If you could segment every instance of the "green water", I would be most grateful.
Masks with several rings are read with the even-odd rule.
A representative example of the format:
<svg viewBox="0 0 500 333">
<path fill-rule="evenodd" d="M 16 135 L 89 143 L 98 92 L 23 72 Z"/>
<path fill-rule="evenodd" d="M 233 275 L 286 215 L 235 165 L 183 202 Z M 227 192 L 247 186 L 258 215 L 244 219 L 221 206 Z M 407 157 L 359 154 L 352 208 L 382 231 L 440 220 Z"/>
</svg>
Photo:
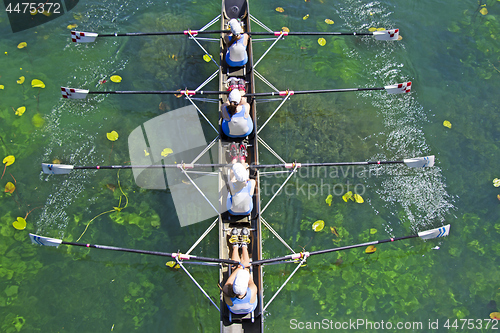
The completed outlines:
<svg viewBox="0 0 500 333">
<path fill-rule="evenodd" d="M 500 192 L 493 184 L 499 162 L 500 2 L 486 1 L 487 15 L 480 14 L 481 4 L 468 1 L 369 2 L 319 0 L 288 2 L 252 1 L 251 14 L 276 31 L 284 25 L 294 31 L 365 31 L 372 27 L 400 28 L 403 39 L 396 43 L 379 42 L 368 38 L 326 37 L 326 46 L 318 46 L 317 37 L 289 37 L 277 44 L 256 69 L 279 89 L 301 90 L 379 86 L 413 80 L 412 94 L 390 96 L 383 92 L 347 93 L 295 96 L 283 107 L 259 135 L 286 161 L 306 162 L 392 160 L 435 154 L 436 168 L 412 170 L 401 166 L 367 169 L 326 170 L 328 175 L 302 171 L 290 181 L 287 195 L 279 195 L 262 215 L 295 250 L 315 250 L 401 236 L 451 223 L 450 237 L 426 242 L 416 239 L 378 245 L 375 254 L 366 255 L 363 248 L 310 258 L 271 305 L 264 316 L 267 331 L 292 331 L 291 323 L 364 321 L 418 324 L 402 331 L 480 332 L 478 319 L 488 319 L 491 312 L 500 311 L 500 290 L 498 268 L 500 222 L 497 196 Z M 188 250 L 214 219 L 180 228 L 170 192 L 138 189 L 130 171 L 81 171 L 58 177 L 41 174 L 40 163 L 58 159 L 70 165 L 123 164 L 129 161 L 127 137 L 135 127 L 165 112 L 189 104 L 170 95 L 93 96 L 83 101 L 61 100 L 59 86 L 78 87 L 93 90 L 167 90 L 196 87 L 217 68 L 202 60 L 203 53 L 193 42 L 181 37 L 103 38 L 92 44 L 71 44 L 67 25 L 78 24 L 78 30 L 102 32 L 163 31 L 199 28 L 220 13 L 220 2 L 174 1 L 132 2 L 82 1 L 72 12 L 40 27 L 12 34 L 5 14 L 0 15 L 0 89 L 0 158 L 13 154 L 17 161 L 6 169 L 1 186 L 11 181 L 17 186 L 14 194 L 0 193 L 0 332 L 160 332 L 219 331 L 219 314 L 183 272 L 168 269 L 164 258 L 73 247 L 43 248 L 29 244 L 28 232 L 75 241 L 95 216 L 110 211 L 93 220 L 80 242 L 171 252 Z M 277 265 L 264 267 L 265 303 L 294 270 L 294 265 Z M 216 268 L 190 265 L 189 270 L 212 297 L 218 297 Z M 265 230 L 264 258 L 289 254 L 281 243 Z M 192 253 L 217 257 L 218 235 L 213 231 Z M 262 179 L 263 206 L 270 200 L 273 186 L 284 177 Z M 279 103 L 258 103 L 258 122 L 261 126 Z M 348 183 L 362 194 L 364 204 L 341 200 Z M 212 103 L 198 103 L 212 122 L 218 118 Z M 26 231 L 14 230 L 12 222 L 28 213 Z M 275 163 L 277 159 L 261 147 L 261 163 Z M 258 59 L 270 42 L 254 45 L 254 58 Z M 121 136 L 113 144 L 106 139 L 106 133 L 115 130 Z M 315 234 L 312 222 L 325 220 L 325 229 Z M 474 329 L 463 328 L 460 319 L 474 319 Z M 31 79 L 41 79 L 47 88 L 31 88 Z M 12 110 L 25 105 L 27 111 L 19 118 Z M 108 80 L 115 73 L 124 79 L 119 85 Z M 445 329 L 446 320 L 457 321 L 458 328 Z M 257 92 L 271 90 L 257 79 Z M 335 190 L 331 207 L 324 202 L 328 194 Z M 210 53 L 217 54 L 217 44 L 206 45 Z M 372 332 L 369 326 L 358 326 L 356 331 Z M 438 323 L 438 330 L 429 330 L 429 321 Z M 28 42 L 26 49 L 16 49 L 19 42 Z M 21 86 L 15 82 L 22 75 L 27 79 Z M 444 119 L 452 123 L 451 129 L 442 126 Z M 206 90 L 218 89 L 215 81 Z M 336 22 L 327 26 L 326 17 Z M 283 14 L 274 10 L 281 5 Z"/>
</svg>

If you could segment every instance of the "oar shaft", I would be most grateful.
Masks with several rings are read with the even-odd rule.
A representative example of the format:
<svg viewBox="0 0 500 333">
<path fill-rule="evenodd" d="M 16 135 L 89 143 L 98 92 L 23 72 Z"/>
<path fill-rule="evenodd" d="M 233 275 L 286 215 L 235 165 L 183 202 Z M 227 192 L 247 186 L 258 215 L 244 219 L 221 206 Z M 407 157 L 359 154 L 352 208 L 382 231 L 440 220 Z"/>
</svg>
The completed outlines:
<svg viewBox="0 0 500 333">
<path fill-rule="evenodd" d="M 293 35 L 347 35 L 358 36 L 373 35 L 372 31 L 367 33 L 347 32 L 285 32 L 284 34 L 288 36 Z M 282 32 L 248 32 L 248 34 L 255 36 L 260 35 L 278 35 Z"/>
<path fill-rule="evenodd" d="M 184 91 L 175 90 L 172 90 L 168 91 L 90 91 L 86 94 L 184 94 Z M 193 95 L 197 94 L 201 95 L 228 94 L 230 93 L 227 91 L 187 91 L 188 96 L 189 95 Z"/>
<path fill-rule="evenodd" d="M 286 96 L 287 94 L 294 95 L 305 94 L 322 93 L 343 92 L 364 91 L 381 90 L 385 90 L 385 87 L 375 87 L 373 88 L 353 88 L 337 89 L 315 90 L 293 91 L 268 92 L 260 93 L 252 93 L 244 95 L 246 96 L 251 96 L 255 97 L 264 96 Z"/>
<path fill-rule="evenodd" d="M 355 248 L 368 246 L 382 243 L 398 241 L 400 240 L 419 237 L 419 235 L 411 235 L 409 236 L 405 236 L 397 238 L 392 238 L 384 240 L 379 241 L 375 241 L 358 244 L 335 248 L 308 252 L 307 255 L 308 256 L 327 253 L 351 249 Z M 252 265 L 260 265 L 280 261 L 295 259 L 299 259 L 297 254 L 290 255 L 269 259 L 265 259 L 252 262 Z"/>
<path fill-rule="evenodd" d="M 218 34 L 226 32 L 227 34 L 231 32 L 228 30 L 212 30 L 208 31 L 190 30 L 186 30 L 184 31 L 180 31 L 158 32 L 142 32 L 122 33 L 118 33 L 100 34 L 97 36 L 102 37 L 113 37 L 136 36 L 150 36 L 171 35 L 188 35 L 190 31 L 192 35 L 203 34 Z"/>
<path fill-rule="evenodd" d="M 90 244 L 77 243 L 73 242 L 68 242 L 62 241 L 61 244 L 92 248 L 108 250 L 125 252 L 134 253 L 145 254 L 159 256 L 171 257 L 176 258 L 174 257 L 178 256 L 182 259 L 194 259 L 202 261 L 211 262 L 233 264 L 239 264 L 236 261 L 223 259 L 202 257 L 191 255 L 187 256 L 180 254 L 174 253 L 170 253 L 154 251 L 150 251 L 134 249 L 116 247 L 110 246 Z"/>
<path fill-rule="evenodd" d="M 397 238 L 392 238 L 384 240 L 378 241 L 369 242 L 360 244 L 352 245 L 341 247 L 329 249 L 309 252 L 309 255 L 323 254 L 326 253 L 340 251 L 350 249 L 367 246 L 383 243 L 390 242 L 398 241 L 400 240 L 419 237 L 418 235 L 411 235 L 409 236 L 405 236 Z"/>
<path fill-rule="evenodd" d="M 289 168 L 293 168 L 295 164 L 299 167 L 304 167 L 327 166 L 342 166 L 369 165 L 392 164 L 401 164 L 405 161 L 368 161 L 366 162 L 337 162 L 315 163 L 299 163 L 277 164 L 255 165 L 251 165 L 250 168 L 282 168 L 284 167 Z"/>
</svg>

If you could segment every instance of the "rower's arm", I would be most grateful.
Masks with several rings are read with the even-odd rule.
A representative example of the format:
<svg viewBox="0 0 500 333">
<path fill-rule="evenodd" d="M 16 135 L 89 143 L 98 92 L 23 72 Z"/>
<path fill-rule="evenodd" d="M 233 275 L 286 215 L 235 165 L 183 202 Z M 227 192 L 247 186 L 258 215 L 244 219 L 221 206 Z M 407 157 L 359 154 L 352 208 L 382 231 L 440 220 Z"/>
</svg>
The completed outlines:
<svg viewBox="0 0 500 333">
<path fill-rule="evenodd" d="M 235 279 L 237 271 L 240 269 L 242 269 L 241 266 L 237 266 L 239 267 L 235 269 L 232 272 L 232 273 L 226 282 L 223 288 L 223 292 L 227 295 L 229 294 L 228 291 L 229 288 L 233 283 Z"/>
<path fill-rule="evenodd" d="M 227 112 L 226 104 L 223 104 L 221 107 L 222 118 L 227 121 L 231 120 L 230 119 L 229 114 Z"/>
</svg>

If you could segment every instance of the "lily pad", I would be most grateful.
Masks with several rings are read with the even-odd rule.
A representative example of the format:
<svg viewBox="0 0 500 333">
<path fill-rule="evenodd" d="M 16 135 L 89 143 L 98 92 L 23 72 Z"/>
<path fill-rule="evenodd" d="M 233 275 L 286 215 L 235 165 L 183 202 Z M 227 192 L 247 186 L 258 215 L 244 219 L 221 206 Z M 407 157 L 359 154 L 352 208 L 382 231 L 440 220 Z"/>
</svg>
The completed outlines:
<svg viewBox="0 0 500 333">
<path fill-rule="evenodd" d="M 325 200 L 326 204 L 327 203 L 330 207 L 333 199 L 333 197 L 330 193 L 330 196 L 329 194 Z"/>
<path fill-rule="evenodd" d="M 354 200 L 358 203 L 363 203 L 364 201 L 362 197 L 358 194 L 354 194 L 353 196 Z"/>
<path fill-rule="evenodd" d="M 349 199 L 354 200 L 352 197 L 353 197 L 353 195 L 352 191 L 349 191 L 343 195 L 342 198 L 346 203 Z"/>
<path fill-rule="evenodd" d="M 161 152 L 161 156 L 166 157 L 170 154 L 174 152 L 173 151 L 171 148 L 166 148 Z"/>
<path fill-rule="evenodd" d="M 114 75 L 110 77 L 111 81 L 117 83 L 121 82 L 122 80 L 122 78 L 121 77 L 117 75 Z"/>
<path fill-rule="evenodd" d="M 5 192 L 10 193 L 12 194 L 15 190 L 15 186 L 12 182 L 8 182 L 5 186 Z"/>
<path fill-rule="evenodd" d="M 498 320 L 500 320 L 500 312 L 491 312 L 493 313 L 489 313 L 491 314 L 489 315 L 491 319 Z"/>
<path fill-rule="evenodd" d="M 180 265 L 175 262 L 177 261 L 169 261 L 166 263 L 166 267 L 167 266 L 171 268 L 176 269 L 180 268 Z"/>
<path fill-rule="evenodd" d="M 24 230 L 26 227 L 26 221 L 25 219 L 21 217 L 17 217 L 17 220 L 13 222 L 13 226 L 18 230 Z"/>
<path fill-rule="evenodd" d="M 203 60 L 206 62 L 210 62 L 212 60 L 212 56 L 207 54 L 204 54 L 203 56 Z"/>
<path fill-rule="evenodd" d="M 15 112 L 15 115 L 20 116 L 22 116 L 26 110 L 26 107 L 22 106 L 22 107 L 17 108 Z"/>
<path fill-rule="evenodd" d="M 119 136 L 117 132 L 115 131 L 113 131 L 106 134 L 106 135 L 108 139 L 108 140 L 112 141 L 116 141 L 117 140 Z"/>
<path fill-rule="evenodd" d="M 3 163 L 7 165 L 5 166 L 9 166 L 12 165 L 15 161 L 15 157 L 12 155 L 10 155 L 8 156 L 3 159 Z"/>
<path fill-rule="evenodd" d="M 376 247 L 372 245 L 368 246 L 365 250 L 365 253 L 370 254 L 374 253 L 376 251 Z"/>
<path fill-rule="evenodd" d="M 315 232 L 319 232 L 319 231 L 323 230 L 324 226 L 325 226 L 325 222 L 323 220 L 319 220 L 315 222 L 314 222 L 312 226 L 312 228 Z"/>
<path fill-rule="evenodd" d="M 36 113 L 32 118 L 32 120 L 31 121 L 34 126 L 38 128 L 43 126 L 45 122 L 45 120 L 40 113 Z"/>
<path fill-rule="evenodd" d="M 45 88 L 45 84 L 40 80 L 36 79 L 33 79 L 31 83 L 32 87 L 37 88 Z"/>
</svg>

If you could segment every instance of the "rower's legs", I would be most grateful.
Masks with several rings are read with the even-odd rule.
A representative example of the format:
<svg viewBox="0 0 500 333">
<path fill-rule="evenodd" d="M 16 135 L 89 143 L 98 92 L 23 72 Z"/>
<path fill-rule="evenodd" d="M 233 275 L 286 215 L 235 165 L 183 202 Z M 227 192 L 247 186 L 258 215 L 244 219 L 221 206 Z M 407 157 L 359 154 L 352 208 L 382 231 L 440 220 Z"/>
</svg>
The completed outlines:
<svg viewBox="0 0 500 333">
<path fill-rule="evenodd" d="M 250 260 L 248 250 L 248 246 L 245 244 L 243 244 L 241 248 L 242 250 L 241 262 L 244 266 L 248 266 L 250 264 Z"/>
<path fill-rule="evenodd" d="M 232 252 L 231 259 L 235 261 L 240 262 L 240 257 L 238 249 L 239 248 L 238 244 L 234 244 L 232 248 Z M 248 250 L 247 252 L 247 257 L 248 255 Z"/>
</svg>

